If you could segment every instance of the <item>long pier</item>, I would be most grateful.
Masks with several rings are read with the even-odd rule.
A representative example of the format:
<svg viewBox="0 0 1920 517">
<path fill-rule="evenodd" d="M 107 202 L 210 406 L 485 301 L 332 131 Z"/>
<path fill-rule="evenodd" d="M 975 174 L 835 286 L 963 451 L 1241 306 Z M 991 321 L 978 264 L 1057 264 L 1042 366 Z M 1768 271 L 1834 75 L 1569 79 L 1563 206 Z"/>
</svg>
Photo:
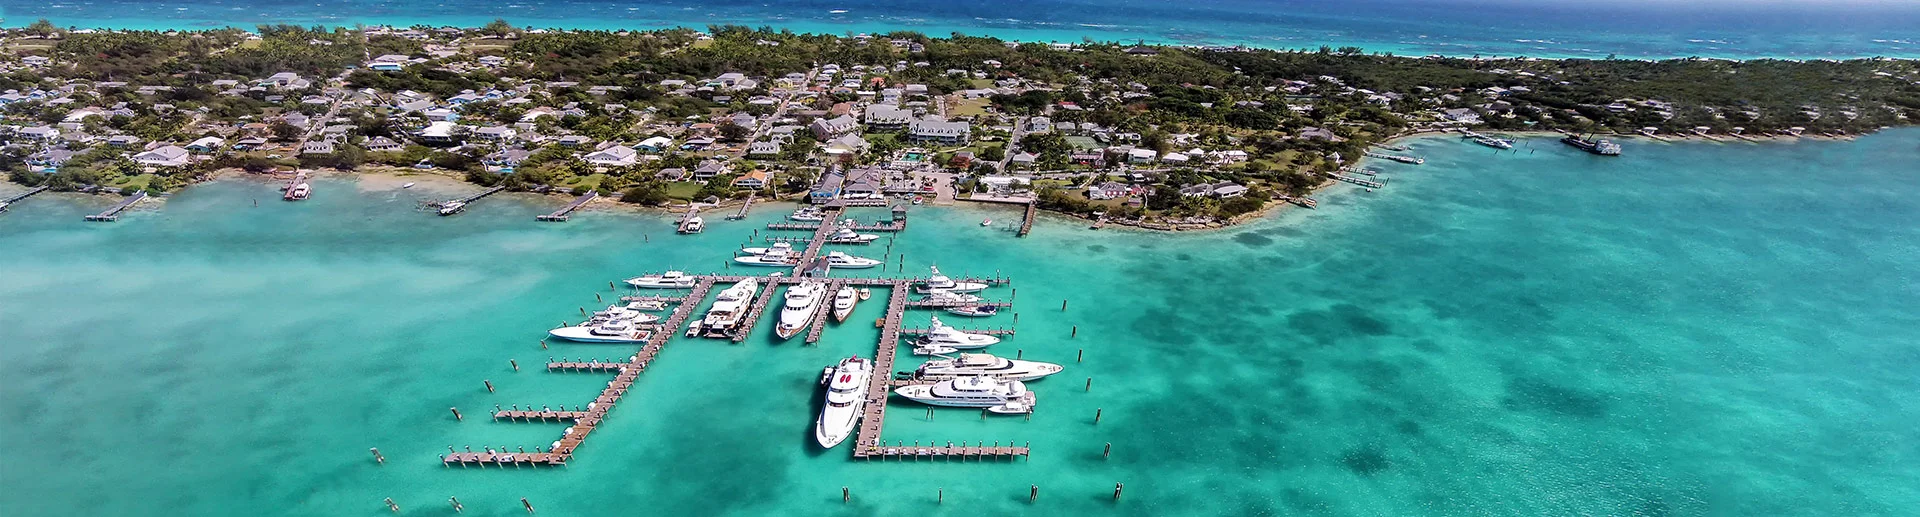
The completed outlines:
<svg viewBox="0 0 1920 517">
<path fill-rule="evenodd" d="M 817 343 L 828 324 L 829 316 L 832 310 L 834 295 L 840 289 L 846 286 L 843 282 L 832 281 L 827 283 L 825 294 L 818 303 L 812 319 L 812 323 L 804 342 L 808 344 Z"/>
<path fill-rule="evenodd" d="M 548 362 L 549 371 L 612 371 L 617 373 L 594 401 L 572 412 L 546 410 L 511 410 L 494 412 L 496 420 L 504 417 L 510 421 L 544 421 L 565 420 L 573 422 L 549 448 L 535 447 L 534 453 L 495 451 L 489 447 L 483 452 L 458 452 L 449 447 L 449 453 L 441 456 L 445 466 L 460 465 L 533 465 L 560 466 L 565 464 L 603 418 L 627 392 L 639 375 L 648 367 L 679 327 L 683 326 L 698 304 L 682 303 L 664 324 L 664 329 L 653 334 L 646 345 L 625 363 L 591 362 Z M 702 277 L 687 296 L 687 300 L 703 300 L 716 283 L 712 277 Z"/>
<path fill-rule="evenodd" d="M 748 313 L 738 322 L 732 330 L 731 341 L 735 343 L 743 342 L 751 333 L 752 329 L 761 315 L 766 311 L 779 286 L 794 278 L 790 277 L 767 277 L 759 297 L 749 307 Z"/>
<path fill-rule="evenodd" d="M 704 229 L 699 225 L 695 225 L 695 221 L 701 220 L 698 216 L 698 207 L 690 207 L 689 209 L 677 223 L 677 233 L 684 234 L 699 233 Z"/>
<path fill-rule="evenodd" d="M 1020 237 L 1024 237 L 1029 234 L 1034 224 L 1037 211 L 1037 201 L 1031 201 L 1027 203 L 1022 225 L 1017 234 Z"/>
<path fill-rule="evenodd" d="M 1332 178 L 1340 181 L 1363 186 L 1370 188 L 1383 188 L 1386 184 L 1381 181 L 1370 180 L 1357 177 L 1344 175 L 1339 173 L 1327 172 L 1326 175 Z"/>
<path fill-rule="evenodd" d="M 576 211 L 590 202 L 599 197 L 598 191 L 590 191 L 578 197 L 564 207 L 552 213 L 544 215 L 536 216 L 536 220 L 550 222 L 564 222 L 569 220 L 572 212 Z"/>
<path fill-rule="evenodd" d="M 86 216 L 85 220 L 89 221 L 106 222 L 112 222 L 116 221 L 119 214 L 132 206 L 148 197 L 147 191 L 141 190 L 128 196 L 118 203 L 97 214 Z"/>
<path fill-rule="evenodd" d="M 889 297 L 887 317 L 882 324 L 882 333 L 876 351 L 874 373 L 870 380 L 862 419 L 854 444 L 853 457 L 860 459 L 881 459 L 909 457 L 943 457 L 1008 459 L 1031 454 L 1028 446 L 1014 446 L 1010 441 L 1005 447 L 996 442 L 991 447 L 978 443 L 970 446 L 962 442 L 959 446 L 950 441 L 944 446 L 932 443 L 923 446 L 916 442 L 910 446 L 903 442 L 888 444 L 881 439 L 887 400 L 894 386 L 891 377 L 902 333 L 901 323 L 907 303 L 907 283 L 898 280 Z"/>
<path fill-rule="evenodd" d="M 734 214 L 727 217 L 730 220 L 740 220 L 746 217 L 752 205 L 756 198 L 757 194 L 750 194 L 738 211 Z"/>
<path fill-rule="evenodd" d="M 1390 160 L 1410 164 L 1423 164 L 1425 159 L 1418 157 L 1395 155 L 1366 151 L 1365 155 L 1371 157 Z"/>
<path fill-rule="evenodd" d="M 283 200 L 290 201 L 298 201 L 307 199 L 311 193 L 301 193 L 297 187 L 306 181 L 306 172 L 297 170 L 293 178 L 281 189 L 284 193 Z"/>
<path fill-rule="evenodd" d="M 42 192 L 49 190 L 51 187 L 44 186 L 40 186 L 23 193 L 13 196 L 3 201 L 0 201 L 0 212 L 6 211 L 9 206 L 15 203 Z"/>
<path fill-rule="evenodd" d="M 483 198 L 505 190 L 505 186 L 497 186 L 473 195 L 448 201 L 440 204 L 441 210 L 439 215 L 445 216 L 463 212 L 469 204 Z M 451 210 L 446 210 L 449 205 L 455 207 Z"/>
</svg>

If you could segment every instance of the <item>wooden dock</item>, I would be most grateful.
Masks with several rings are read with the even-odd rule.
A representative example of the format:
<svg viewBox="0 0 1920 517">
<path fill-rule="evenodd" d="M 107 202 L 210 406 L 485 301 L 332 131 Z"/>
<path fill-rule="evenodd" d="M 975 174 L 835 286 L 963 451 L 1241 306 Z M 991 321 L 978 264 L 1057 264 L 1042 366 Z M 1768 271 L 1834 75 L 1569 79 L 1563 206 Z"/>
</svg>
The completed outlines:
<svg viewBox="0 0 1920 517">
<path fill-rule="evenodd" d="M 550 448 L 535 447 L 535 453 L 494 451 L 489 446 L 484 453 L 450 451 L 441 459 L 444 466 L 461 465 L 503 465 L 560 466 L 565 464 L 603 418 L 627 392 L 637 378 L 657 356 L 677 328 L 684 325 L 698 304 L 682 303 L 664 324 L 666 330 L 653 333 L 646 345 L 625 363 L 590 361 L 585 363 L 573 362 L 549 362 L 549 371 L 612 371 L 618 374 L 593 401 L 573 412 L 557 411 L 508 410 L 495 412 L 495 419 L 505 418 L 511 421 L 572 421 L 570 425 Z M 688 300 L 700 300 L 705 298 L 716 282 L 712 277 L 702 277 L 688 295 Z"/>
<path fill-rule="evenodd" d="M 86 216 L 85 221 L 108 222 L 112 222 L 117 221 L 118 215 L 148 197 L 146 191 L 140 190 L 128 196 L 121 201 L 98 214 Z"/>
<path fill-rule="evenodd" d="M 40 186 L 23 193 L 13 196 L 0 202 L 0 212 L 4 212 L 13 204 L 50 189 L 50 187 L 44 186 Z"/>
<path fill-rule="evenodd" d="M 437 205 L 442 208 L 438 215 L 447 216 L 463 212 L 471 203 L 507 189 L 503 186 L 498 186 L 469 196 L 448 201 Z M 454 205 L 458 207 L 450 211 L 446 210 L 447 205 Z"/>
<path fill-rule="evenodd" d="M 783 276 L 784 277 L 767 277 L 763 279 L 764 285 L 758 298 L 749 307 L 749 311 L 731 331 L 731 341 L 735 343 L 743 342 L 749 336 L 758 319 L 766 312 L 780 285 L 791 282 L 795 278 Z"/>
<path fill-rule="evenodd" d="M 690 207 L 689 209 L 677 223 L 677 233 L 686 234 L 700 233 L 703 229 L 702 227 L 693 225 L 695 221 L 702 221 L 698 216 L 698 207 Z"/>
<path fill-rule="evenodd" d="M 288 201 L 299 201 L 307 199 L 311 193 L 300 193 L 297 187 L 301 184 L 304 183 L 307 177 L 306 172 L 297 170 L 293 178 L 289 180 L 285 186 L 281 189 L 284 193 L 283 200 Z"/>
<path fill-rule="evenodd" d="M 753 194 L 750 194 L 738 211 L 734 214 L 727 217 L 730 220 L 740 220 L 745 219 L 751 207 L 755 200 L 757 193 Z"/>
<path fill-rule="evenodd" d="M 599 197 L 598 191 L 591 191 L 578 197 L 564 207 L 552 213 L 544 215 L 536 216 L 536 220 L 548 222 L 564 222 L 570 220 L 570 214 Z"/>
<path fill-rule="evenodd" d="M 1029 234 L 1034 224 L 1037 211 L 1037 202 L 1031 201 L 1026 204 L 1025 215 L 1024 213 L 1023 222 L 1017 234 L 1020 237 L 1024 237 Z"/>
<path fill-rule="evenodd" d="M 960 329 L 967 333 L 972 334 L 998 336 L 1011 336 L 1015 335 L 1015 329 L 1011 328 L 1002 328 L 1000 329 Z M 899 331 L 902 336 L 914 336 L 925 335 L 930 332 L 931 328 L 903 328 Z"/>
<path fill-rule="evenodd" d="M 1385 185 L 1384 181 L 1376 181 L 1327 171 L 1326 175 L 1336 180 L 1366 187 L 1371 188 L 1383 188 Z"/>
<path fill-rule="evenodd" d="M 832 308 L 834 294 L 846 284 L 836 281 L 829 281 L 826 286 L 826 294 L 817 304 L 816 311 L 812 319 L 812 323 L 804 343 L 809 344 L 814 344 L 818 342 L 822 334 L 828 325 Z"/>
</svg>

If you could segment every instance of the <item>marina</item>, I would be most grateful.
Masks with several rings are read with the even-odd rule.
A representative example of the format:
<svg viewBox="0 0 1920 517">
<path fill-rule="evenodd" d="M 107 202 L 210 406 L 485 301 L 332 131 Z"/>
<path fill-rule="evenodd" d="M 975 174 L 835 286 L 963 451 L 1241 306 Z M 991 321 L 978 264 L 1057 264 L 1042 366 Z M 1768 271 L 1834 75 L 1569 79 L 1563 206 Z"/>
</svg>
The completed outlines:
<svg viewBox="0 0 1920 517">
<path fill-rule="evenodd" d="M 570 220 L 570 214 L 596 199 L 599 197 L 598 191 L 590 191 L 585 194 L 580 195 L 567 205 L 560 209 L 552 213 L 544 215 L 536 216 L 536 220 L 547 222 L 564 222 Z"/>
<path fill-rule="evenodd" d="M 784 298 L 776 332 L 783 339 L 805 331 L 805 344 L 817 344 L 826 330 L 835 294 L 844 288 L 888 289 L 884 317 L 875 322 L 881 333 L 864 383 L 834 382 L 832 368 L 823 374 L 822 384 L 857 391 L 858 415 L 852 457 L 861 459 L 920 458 L 1005 459 L 1030 455 L 1030 446 L 1020 445 L 888 443 L 882 436 L 888 399 L 897 390 L 925 393 L 939 382 L 979 383 L 966 375 L 936 374 L 905 380 L 893 379 L 893 368 L 903 337 L 973 339 L 981 347 L 1015 335 L 1011 327 L 967 332 L 941 326 L 937 317 L 929 329 L 905 329 L 902 322 L 909 309 L 985 308 L 990 315 L 994 309 L 1012 307 L 1011 301 L 990 301 L 942 290 L 920 300 L 908 300 L 917 287 L 960 287 L 973 290 L 1010 285 L 1012 280 L 997 275 L 987 278 L 949 278 L 934 268 L 930 277 L 862 278 L 822 278 L 832 257 L 820 257 L 817 251 L 831 240 L 837 225 L 814 224 L 809 240 L 782 239 L 769 254 L 789 254 L 801 249 L 790 270 L 768 275 L 693 275 L 674 271 L 627 280 L 633 288 L 673 288 L 692 283 L 686 295 L 631 295 L 618 298 L 630 306 L 679 303 L 664 323 L 648 324 L 650 316 L 642 315 L 631 328 L 618 318 L 633 318 L 618 305 L 594 314 L 595 320 L 559 330 L 576 329 L 603 321 L 621 324 L 617 331 L 630 333 L 603 341 L 645 343 L 639 351 L 625 360 L 548 360 L 544 369 L 557 373 L 615 374 L 593 401 L 573 408 L 494 408 L 493 420 L 512 422 L 564 422 L 570 424 L 550 446 L 510 452 L 484 446 L 480 452 L 450 448 L 440 459 L 446 466 L 563 466 L 682 327 L 688 336 L 721 337 L 737 344 L 745 341 L 765 314 L 776 309 L 774 300 Z M 1023 387 L 1013 378 L 1034 378 L 1058 371 L 1058 367 L 1026 361 L 988 361 L 992 356 L 972 355 L 943 371 L 981 371 L 978 377 Z M 731 322 L 717 332 L 704 324 L 688 326 L 699 303 L 719 284 L 752 291 L 735 294 L 746 306 L 724 305 L 727 294 L 708 311 L 708 322 L 723 312 Z M 1024 398 L 987 408 L 990 413 L 1031 413 L 1033 393 L 1020 391 Z M 824 447 L 847 438 L 827 428 L 824 414 L 816 432 Z M 847 208 L 838 202 L 820 210 L 826 221 L 837 220 Z M 993 367 L 1020 368 L 1016 377 L 987 373 Z M 904 210 L 893 210 L 895 231 L 905 227 Z M 579 342 L 582 337 L 554 335 Z M 599 337 L 587 336 L 586 341 L 602 341 Z"/>
</svg>

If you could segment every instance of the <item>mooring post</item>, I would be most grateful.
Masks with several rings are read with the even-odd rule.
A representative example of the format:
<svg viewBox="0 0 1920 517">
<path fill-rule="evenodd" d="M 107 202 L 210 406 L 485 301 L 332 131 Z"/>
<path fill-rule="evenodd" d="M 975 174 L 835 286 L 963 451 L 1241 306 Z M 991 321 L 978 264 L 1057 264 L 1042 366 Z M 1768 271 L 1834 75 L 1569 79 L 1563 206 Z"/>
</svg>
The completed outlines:
<svg viewBox="0 0 1920 517">
<path fill-rule="evenodd" d="M 1112 446 L 1111 442 L 1107 442 L 1103 451 L 1103 458 L 1107 458 L 1110 457 Z"/>
<path fill-rule="evenodd" d="M 1062 307 L 1061 311 L 1066 311 L 1068 306 L 1068 300 L 1064 299 L 1063 298 Z"/>
<path fill-rule="evenodd" d="M 400 513 L 400 507 L 389 497 L 384 499 L 385 504 L 389 507 L 390 511 L 394 513 Z"/>
<path fill-rule="evenodd" d="M 547 346 L 546 340 L 542 339 L 540 342 L 541 347 L 544 351 L 548 349 L 548 344 Z"/>
<path fill-rule="evenodd" d="M 1086 385 L 1084 390 L 1082 391 L 1086 391 L 1090 392 L 1091 377 L 1086 378 Z"/>
<path fill-rule="evenodd" d="M 483 382 L 489 392 L 490 393 L 494 393 L 496 388 L 491 384 L 490 380 L 483 380 Z"/>
<path fill-rule="evenodd" d="M 1079 349 L 1076 358 L 1076 362 L 1082 362 L 1084 358 L 1084 349 Z"/>
<path fill-rule="evenodd" d="M 370 451 L 373 457 L 376 459 L 377 463 L 384 464 L 384 458 L 377 448 L 370 448 Z"/>
<path fill-rule="evenodd" d="M 450 411 L 452 412 L 453 416 L 455 416 L 457 421 L 464 421 L 460 413 L 456 407 L 450 407 Z"/>
<path fill-rule="evenodd" d="M 510 364 L 515 372 L 519 371 L 519 367 L 517 365 L 517 361 L 512 359 L 510 359 Z"/>
<path fill-rule="evenodd" d="M 528 500 L 527 498 L 523 497 L 520 499 L 529 514 L 535 513 L 535 509 Z"/>
<path fill-rule="evenodd" d="M 1023 349 L 1018 349 L 1016 350 L 1017 356 L 1016 354 L 1016 359 L 1023 359 Z"/>
<path fill-rule="evenodd" d="M 848 487 L 844 486 L 842 487 L 843 495 L 843 504 L 850 501 L 850 491 Z"/>
<path fill-rule="evenodd" d="M 1113 497 L 1114 501 L 1118 501 L 1121 497 L 1124 484 L 1117 482 L 1114 490 Z"/>
<path fill-rule="evenodd" d="M 1096 417 L 1093 423 L 1099 423 L 1103 412 L 1103 408 L 1096 408 Z"/>
<path fill-rule="evenodd" d="M 1075 326 L 1072 326 L 1072 330 L 1070 336 L 1070 338 L 1077 338 L 1077 325 L 1073 325 Z"/>
<path fill-rule="evenodd" d="M 938 496 L 937 503 L 943 504 L 944 498 L 944 488 L 942 487 L 938 489 Z"/>
<path fill-rule="evenodd" d="M 1031 503 L 1037 500 L 1038 489 L 1037 485 L 1030 485 L 1030 503 Z"/>
<path fill-rule="evenodd" d="M 463 513 L 464 509 L 463 505 L 457 500 L 457 497 L 450 496 L 449 501 L 452 508 L 458 513 Z"/>
</svg>

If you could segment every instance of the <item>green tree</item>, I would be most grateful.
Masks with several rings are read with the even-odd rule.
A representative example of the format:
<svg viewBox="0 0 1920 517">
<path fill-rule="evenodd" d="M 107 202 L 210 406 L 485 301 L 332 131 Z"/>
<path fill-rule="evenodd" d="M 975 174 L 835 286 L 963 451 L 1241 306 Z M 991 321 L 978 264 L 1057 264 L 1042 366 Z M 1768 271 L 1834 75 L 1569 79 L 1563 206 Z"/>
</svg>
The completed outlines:
<svg viewBox="0 0 1920 517">
<path fill-rule="evenodd" d="M 663 182 L 649 180 L 629 188 L 621 194 L 621 202 L 634 203 L 651 206 L 665 203 L 669 200 L 668 189 Z"/>
</svg>

